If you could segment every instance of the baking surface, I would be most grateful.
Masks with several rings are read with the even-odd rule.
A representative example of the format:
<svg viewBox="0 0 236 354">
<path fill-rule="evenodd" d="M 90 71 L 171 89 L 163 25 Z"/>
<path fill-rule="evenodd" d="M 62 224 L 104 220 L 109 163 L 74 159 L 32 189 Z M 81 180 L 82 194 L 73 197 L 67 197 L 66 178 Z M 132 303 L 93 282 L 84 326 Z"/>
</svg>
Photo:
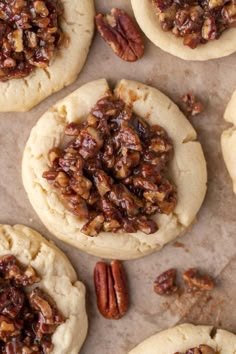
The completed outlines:
<svg viewBox="0 0 236 354">
<path fill-rule="evenodd" d="M 125 63 L 115 55 L 96 33 L 87 62 L 78 80 L 72 85 L 49 98 L 36 107 L 31 112 L 19 114 L 0 114 L 0 147 L 1 151 L 0 168 L 1 173 L 0 182 L 0 222 L 12 224 L 21 223 L 34 228 L 56 243 L 70 258 L 80 278 L 87 287 L 87 308 L 89 319 L 89 331 L 87 339 L 81 351 L 82 354 L 125 354 L 142 340 L 156 332 L 184 321 L 191 321 L 197 324 L 210 324 L 223 327 L 236 332 L 236 315 L 233 298 L 236 293 L 236 280 L 234 275 L 236 270 L 236 198 L 233 194 L 231 182 L 224 165 L 220 148 L 220 134 L 227 125 L 222 118 L 225 107 L 236 85 L 236 75 L 234 70 L 236 53 L 227 58 L 200 63 L 183 61 L 163 52 L 145 38 L 145 56 L 136 63 Z M 58 100 L 71 92 L 84 83 L 103 77 L 107 78 L 112 86 L 120 78 L 134 79 L 157 87 L 179 104 L 181 95 L 191 90 L 204 101 L 206 109 L 204 113 L 191 119 L 201 141 L 208 165 L 208 190 L 205 201 L 198 217 L 198 221 L 188 233 L 178 240 L 181 244 L 170 244 L 159 252 L 136 261 L 123 262 L 128 273 L 131 303 L 130 309 L 124 318 L 118 321 L 110 321 L 102 318 L 97 310 L 93 284 L 93 271 L 97 258 L 85 254 L 54 238 L 44 227 L 34 212 L 28 200 L 21 181 L 21 161 L 23 149 L 31 129 L 43 113 Z M 175 267 L 181 270 L 191 267 L 198 267 L 216 277 L 217 287 L 209 296 L 204 295 L 192 297 L 187 294 L 179 298 L 173 297 L 166 299 L 155 294 L 152 289 L 154 278 L 169 267 Z M 128 0 L 96 0 L 97 11 L 108 11 L 112 6 L 124 9 L 132 15 L 132 10 Z"/>
</svg>

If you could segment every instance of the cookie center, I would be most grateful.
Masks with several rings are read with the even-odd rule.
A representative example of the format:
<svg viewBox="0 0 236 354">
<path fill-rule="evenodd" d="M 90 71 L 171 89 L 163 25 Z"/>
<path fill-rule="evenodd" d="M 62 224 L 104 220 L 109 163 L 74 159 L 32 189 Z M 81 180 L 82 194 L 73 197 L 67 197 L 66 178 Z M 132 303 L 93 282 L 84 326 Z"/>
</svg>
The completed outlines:
<svg viewBox="0 0 236 354">
<path fill-rule="evenodd" d="M 36 67 L 43 69 L 47 68 L 62 40 L 62 33 L 59 19 L 62 13 L 62 7 L 58 0 L 4 0 L 0 2 L 0 44 L 1 48 L 0 53 L 0 80 L 4 81 L 11 79 L 17 79 L 28 76 Z"/>
<path fill-rule="evenodd" d="M 81 230 L 86 235 L 95 236 L 102 232 L 118 232 L 133 233 L 140 231 L 150 235 L 158 230 L 158 225 L 152 216 L 157 213 L 164 214 L 170 214 L 176 206 L 176 189 L 167 177 L 168 173 L 168 166 L 173 154 L 173 146 L 165 130 L 157 125 L 150 126 L 147 122 L 134 115 L 131 108 L 126 106 L 124 102 L 110 94 L 97 102 L 85 122 L 80 124 L 72 123 L 65 127 L 65 137 L 74 136 L 69 142 L 64 140 L 64 147 L 54 147 L 49 153 L 50 170 L 43 173 L 43 177 L 55 188 L 66 207 L 79 218 L 86 221 Z"/>
<path fill-rule="evenodd" d="M 183 43 L 193 49 L 197 47 L 200 44 L 204 44 L 212 40 L 218 39 L 225 30 L 236 25 L 236 5 L 234 1 L 220 0 L 200 0 L 196 1 L 192 0 L 191 1 L 183 0 L 151 0 L 156 11 L 159 22 L 163 31 L 171 31 L 177 37 L 183 37 Z"/>
<path fill-rule="evenodd" d="M 34 285 L 41 280 L 30 265 L 26 268 L 21 265 L 13 255 L 7 255 L 0 258 L 0 353 L 36 353 L 47 354 L 53 351 L 52 336 L 58 326 L 65 321 L 52 298 L 44 291 Z"/>
</svg>

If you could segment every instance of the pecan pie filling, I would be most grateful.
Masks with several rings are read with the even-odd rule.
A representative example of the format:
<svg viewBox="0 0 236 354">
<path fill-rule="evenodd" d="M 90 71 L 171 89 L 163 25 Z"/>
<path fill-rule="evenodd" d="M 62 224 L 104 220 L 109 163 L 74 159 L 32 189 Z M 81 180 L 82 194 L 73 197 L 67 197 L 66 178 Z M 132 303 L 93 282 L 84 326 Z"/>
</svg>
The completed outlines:
<svg viewBox="0 0 236 354">
<path fill-rule="evenodd" d="M 0 53 L 0 80 L 5 81 L 11 79 L 17 79 L 28 76 L 33 70 L 36 67 L 44 69 L 48 67 L 52 58 L 62 39 L 62 32 L 60 28 L 59 19 L 62 13 L 62 8 L 60 3 L 56 0 L 4 0 L 0 2 L 0 44 L 1 48 Z"/>
<path fill-rule="evenodd" d="M 193 49 L 195 48 L 200 44 L 204 44 L 211 40 L 218 39 L 225 30 L 236 25 L 236 6 L 235 1 L 221 0 L 166 0 L 151 0 L 157 12 L 157 16 L 163 31 L 172 31 L 173 34 L 178 37 L 183 37 L 183 43 Z"/>
<path fill-rule="evenodd" d="M 8 354 L 49 354 L 53 351 L 52 336 L 58 326 L 64 322 L 64 318 L 57 308 L 52 298 L 40 288 L 33 285 L 40 281 L 40 279 L 31 265 L 26 268 L 21 265 L 13 255 L 7 255 L 0 258 L 0 352 Z"/>
<path fill-rule="evenodd" d="M 207 345 L 203 344 L 198 347 L 193 348 L 189 349 L 184 353 L 179 352 L 173 353 L 176 354 L 217 354 L 217 352 L 211 347 Z"/>
<path fill-rule="evenodd" d="M 126 106 L 124 102 L 112 96 L 108 95 L 97 102 L 84 123 L 80 124 L 72 123 L 68 124 L 65 129 L 65 136 L 74 138 L 64 143 L 64 148 L 52 148 L 48 154 L 51 170 L 43 172 L 43 177 L 57 190 L 66 208 L 85 222 L 80 232 L 90 236 L 97 236 L 101 231 L 134 233 L 140 231 L 148 234 L 156 233 L 158 226 L 151 216 L 158 213 L 170 214 L 176 206 L 176 189 L 167 177 L 168 164 L 172 156 L 173 146 L 165 130 L 157 125 L 150 126 L 147 122 L 134 115 L 131 108 Z"/>
</svg>

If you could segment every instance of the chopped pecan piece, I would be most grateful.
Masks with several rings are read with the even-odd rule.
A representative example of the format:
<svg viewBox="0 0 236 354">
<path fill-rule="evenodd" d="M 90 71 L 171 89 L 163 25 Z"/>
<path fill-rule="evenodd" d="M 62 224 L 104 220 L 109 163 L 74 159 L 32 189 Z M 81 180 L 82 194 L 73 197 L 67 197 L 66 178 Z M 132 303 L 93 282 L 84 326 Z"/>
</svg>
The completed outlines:
<svg viewBox="0 0 236 354">
<path fill-rule="evenodd" d="M 108 221 L 106 221 L 104 222 L 103 227 L 104 231 L 107 232 L 116 232 L 114 231 L 119 230 L 122 224 L 118 220 L 112 219 Z"/>
<path fill-rule="evenodd" d="M 214 8 L 223 6 L 227 1 L 228 0 L 209 0 L 209 4 L 208 5 L 210 9 L 213 9 Z"/>
<path fill-rule="evenodd" d="M 84 199 L 78 195 L 73 193 L 69 193 L 71 194 L 62 194 L 61 196 L 63 199 L 68 209 L 81 219 L 85 219 L 88 218 L 88 208 L 86 203 Z"/>
<path fill-rule="evenodd" d="M 201 354 L 216 354 L 216 351 L 211 347 L 207 345 L 203 344 L 199 346 L 199 348 L 201 352 Z"/>
<path fill-rule="evenodd" d="M 187 289 L 189 292 L 194 291 L 205 291 L 212 290 L 214 287 L 214 283 L 212 278 L 208 275 L 201 275 L 197 269 L 196 268 L 192 268 L 184 272 L 183 277 L 183 279 L 187 288 Z"/>
<path fill-rule="evenodd" d="M 141 177 L 134 177 L 133 179 L 133 183 L 135 187 L 145 190 L 153 191 L 157 191 L 158 189 L 158 185 L 149 180 L 145 178 Z"/>
<path fill-rule="evenodd" d="M 111 191 L 113 181 L 104 171 L 100 170 L 99 170 L 95 172 L 94 177 L 94 183 L 101 197 L 103 197 L 107 192 Z"/>
<path fill-rule="evenodd" d="M 192 116 L 194 116 L 203 112 L 204 111 L 204 107 L 202 103 L 196 99 L 195 95 L 191 92 L 190 92 L 186 94 L 181 98 L 184 104 L 186 112 L 190 114 Z"/>
<path fill-rule="evenodd" d="M 128 149 L 136 151 L 141 151 L 142 149 L 141 143 L 138 135 L 132 128 L 128 127 L 121 127 L 121 128 L 115 137 L 115 141 L 117 142 L 117 146 L 121 147 L 125 147 Z"/>
<path fill-rule="evenodd" d="M 111 47 L 116 54 L 121 58 L 126 61 L 132 62 L 137 60 L 143 56 L 144 51 L 144 47 L 142 39 L 134 23 L 130 17 L 123 11 L 117 8 L 113 8 L 110 15 L 97 14 L 95 18 L 96 25 L 99 32 L 102 37 Z"/>
<path fill-rule="evenodd" d="M 167 140 L 159 137 L 154 137 L 156 138 L 152 138 L 148 147 L 149 150 L 160 154 L 165 153 L 167 153 L 172 150 L 172 146 L 169 144 Z"/>
<path fill-rule="evenodd" d="M 54 332 L 58 325 L 62 324 L 64 322 L 64 318 L 57 308 L 55 303 L 51 297 L 39 288 L 36 288 L 29 293 L 29 302 L 32 308 L 33 309 L 39 312 L 39 319 L 36 328 L 36 333 L 39 338 L 43 336 L 43 334 L 50 334 Z"/>
<path fill-rule="evenodd" d="M 125 271 L 120 261 L 116 260 L 109 265 L 103 262 L 98 262 L 95 267 L 94 272 L 94 281 L 97 298 L 97 305 L 99 310 L 103 317 L 110 319 L 119 319 L 124 316 L 128 309 L 129 301 L 127 280 Z"/>
<path fill-rule="evenodd" d="M 69 179 L 65 172 L 61 171 L 59 171 L 55 179 L 55 184 L 56 184 L 60 187 L 64 188 L 68 186 L 69 184 Z"/>
<path fill-rule="evenodd" d="M 76 178 L 71 178 L 70 183 L 70 185 L 71 189 L 84 199 L 88 199 L 90 195 L 90 191 L 92 187 L 92 183 L 90 180 L 83 176 L 76 176 Z"/>
<path fill-rule="evenodd" d="M 0 339 L 6 342 L 9 340 L 9 337 L 13 337 L 19 335 L 20 333 L 20 327 L 17 326 L 17 322 L 11 320 L 5 316 L 1 316 L 0 314 Z"/>
<path fill-rule="evenodd" d="M 73 122 L 71 123 L 70 123 L 66 126 L 65 131 L 65 135 L 72 136 L 78 136 L 80 132 L 80 130 L 77 124 Z"/>
<path fill-rule="evenodd" d="M 107 96 L 99 100 L 93 108 L 91 112 L 91 114 L 100 120 L 107 119 L 105 120 L 111 119 L 117 116 L 120 120 L 122 117 L 122 119 L 126 116 L 130 117 L 128 118 L 130 119 L 132 115 L 132 111 L 130 108 L 126 107 L 123 101 L 115 99 L 115 98 L 112 94 L 108 94 Z"/>
<path fill-rule="evenodd" d="M 138 229 L 139 230 L 146 234 L 151 234 L 155 233 L 158 229 L 157 223 L 150 219 L 147 219 L 147 217 L 143 216 L 140 217 L 137 217 L 135 221 L 136 221 Z"/>
<path fill-rule="evenodd" d="M 58 166 L 54 167 L 58 170 L 62 169 L 62 170 L 70 175 L 74 173 L 78 176 L 78 175 L 82 175 L 82 170 L 84 165 L 84 161 L 77 151 L 75 149 L 71 148 L 67 148 L 65 152 L 64 156 L 59 158 Z"/>
<path fill-rule="evenodd" d="M 118 221 L 122 219 L 122 215 L 121 213 L 112 202 L 112 201 L 109 200 L 108 197 L 105 197 L 101 199 L 100 204 L 100 208 L 103 212 L 106 218 L 106 220 L 110 220 L 109 221 L 114 219 Z"/>
<path fill-rule="evenodd" d="M 49 182 L 55 182 L 57 175 L 58 177 L 59 172 L 57 171 L 45 171 L 42 176 Z"/>
<path fill-rule="evenodd" d="M 150 128 L 148 124 L 144 120 L 139 117 L 135 117 L 133 121 L 133 124 L 138 134 L 140 139 L 143 141 L 145 141 L 149 139 L 150 137 Z"/>
<path fill-rule="evenodd" d="M 137 166 L 139 164 L 140 160 L 140 153 L 137 151 L 128 150 L 127 148 L 122 148 L 120 152 L 116 158 L 114 162 L 113 168 L 114 168 L 115 177 L 119 179 L 123 179 L 129 176 L 132 172 L 133 168 Z"/>
<path fill-rule="evenodd" d="M 80 139 L 81 139 L 79 152 L 81 156 L 85 159 L 91 158 L 95 157 L 99 150 L 101 148 L 103 144 L 103 140 L 100 133 L 95 129 L 91 127 L 88 127 L 81 131 L 80 135 Z"/>
<path fill-rule="evenodd" d="M 1 287 L 0 294 L 0 313 L 11 318 L 16 318 L 19 314 L 23 307 L 25 300 L 25 296 L 20 290 L 13 286 L 11 286 L 9 282 L 1 281 L 0 282 Z"/>
<path fill-rule="evenodd" d="M 154 191 L 150 190 L 146 192 L 145 191 L 143 195 L 145 199 L 153 204 L 161 202 L 165 199 L 165 193 L 157 190 L 158 191 Z"/>
<path fill-rule="evenodd" d="M 48 157 L 51 167 L 57 167 L 57 166 L 59 162 L 59 158 L 61 157 L 60 152 L 60 150 L 58 148 L 54 148 L 50 150 L 48 154 Z"/>
<path fill-rule="evenodd" d="M 116 205 L 127 213 L 128 216 L 134 216 L 138 214 L 139 210 L 139 208 L 143 206 L 143 204 L 141 200 L 140 200 L 125 187 L 125 186 L 121 184 L 117 184 L 113 186 L 111 191 L 109 195 L 110 200 Z"/>
<path fill-rule="evenodd" d="M 176 278 L 176 270 L 174 269 L 170 269 L 161 274 L 157 277 L 154 283 L 154 291 L 159 295 L 171 295 L 177 291 L 178 290 L 178 286 L 175 284 Z"/>
<path fill-rule="evenodd" d="M 217 31 L 216 22 L 214 18 L 206 18 L 203 24 L 202 31 L 202 38 L 209 41 L 210 40 L 218 39 L 217 38 Z"/>
<path fill-rule="evenodd" d="M 105 219 L 103 215 L 101 214 L 100 214 L 96 216 L 91 220 L 90 220 L 86 223 L 83 226 L 81 230 L 84 234 L 91 236 L 97 236 L 101 229 Z"/>
</svg>

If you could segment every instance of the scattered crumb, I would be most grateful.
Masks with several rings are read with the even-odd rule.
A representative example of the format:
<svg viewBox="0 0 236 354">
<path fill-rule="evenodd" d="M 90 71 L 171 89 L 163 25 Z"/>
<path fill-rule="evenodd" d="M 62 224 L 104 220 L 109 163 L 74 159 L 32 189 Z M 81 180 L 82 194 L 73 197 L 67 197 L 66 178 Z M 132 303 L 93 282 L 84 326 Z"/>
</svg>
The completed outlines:
<svg viewBox="0 0 236 354">
<path fill-rule="evenodd" d="M 189 92 L 187 93 L 181 97 L 181 99 L 184 105 L 184 110 L 189 114 L 192 116 L 198 115 L 204 111 L 204 107 L 202 103 L 198 100 L 197 100 L 195 96 L 192 92 Z"/>
<path fill-rule="evenodd" d="M 173 243 L 173 247 L 179 248 L 183 248 L 185 252 L 187 252 L 188 254 L 189 250 L 185 247 L 187 246 L 183 243 L 178 241 L 176 241 Z"/>
</svg>

